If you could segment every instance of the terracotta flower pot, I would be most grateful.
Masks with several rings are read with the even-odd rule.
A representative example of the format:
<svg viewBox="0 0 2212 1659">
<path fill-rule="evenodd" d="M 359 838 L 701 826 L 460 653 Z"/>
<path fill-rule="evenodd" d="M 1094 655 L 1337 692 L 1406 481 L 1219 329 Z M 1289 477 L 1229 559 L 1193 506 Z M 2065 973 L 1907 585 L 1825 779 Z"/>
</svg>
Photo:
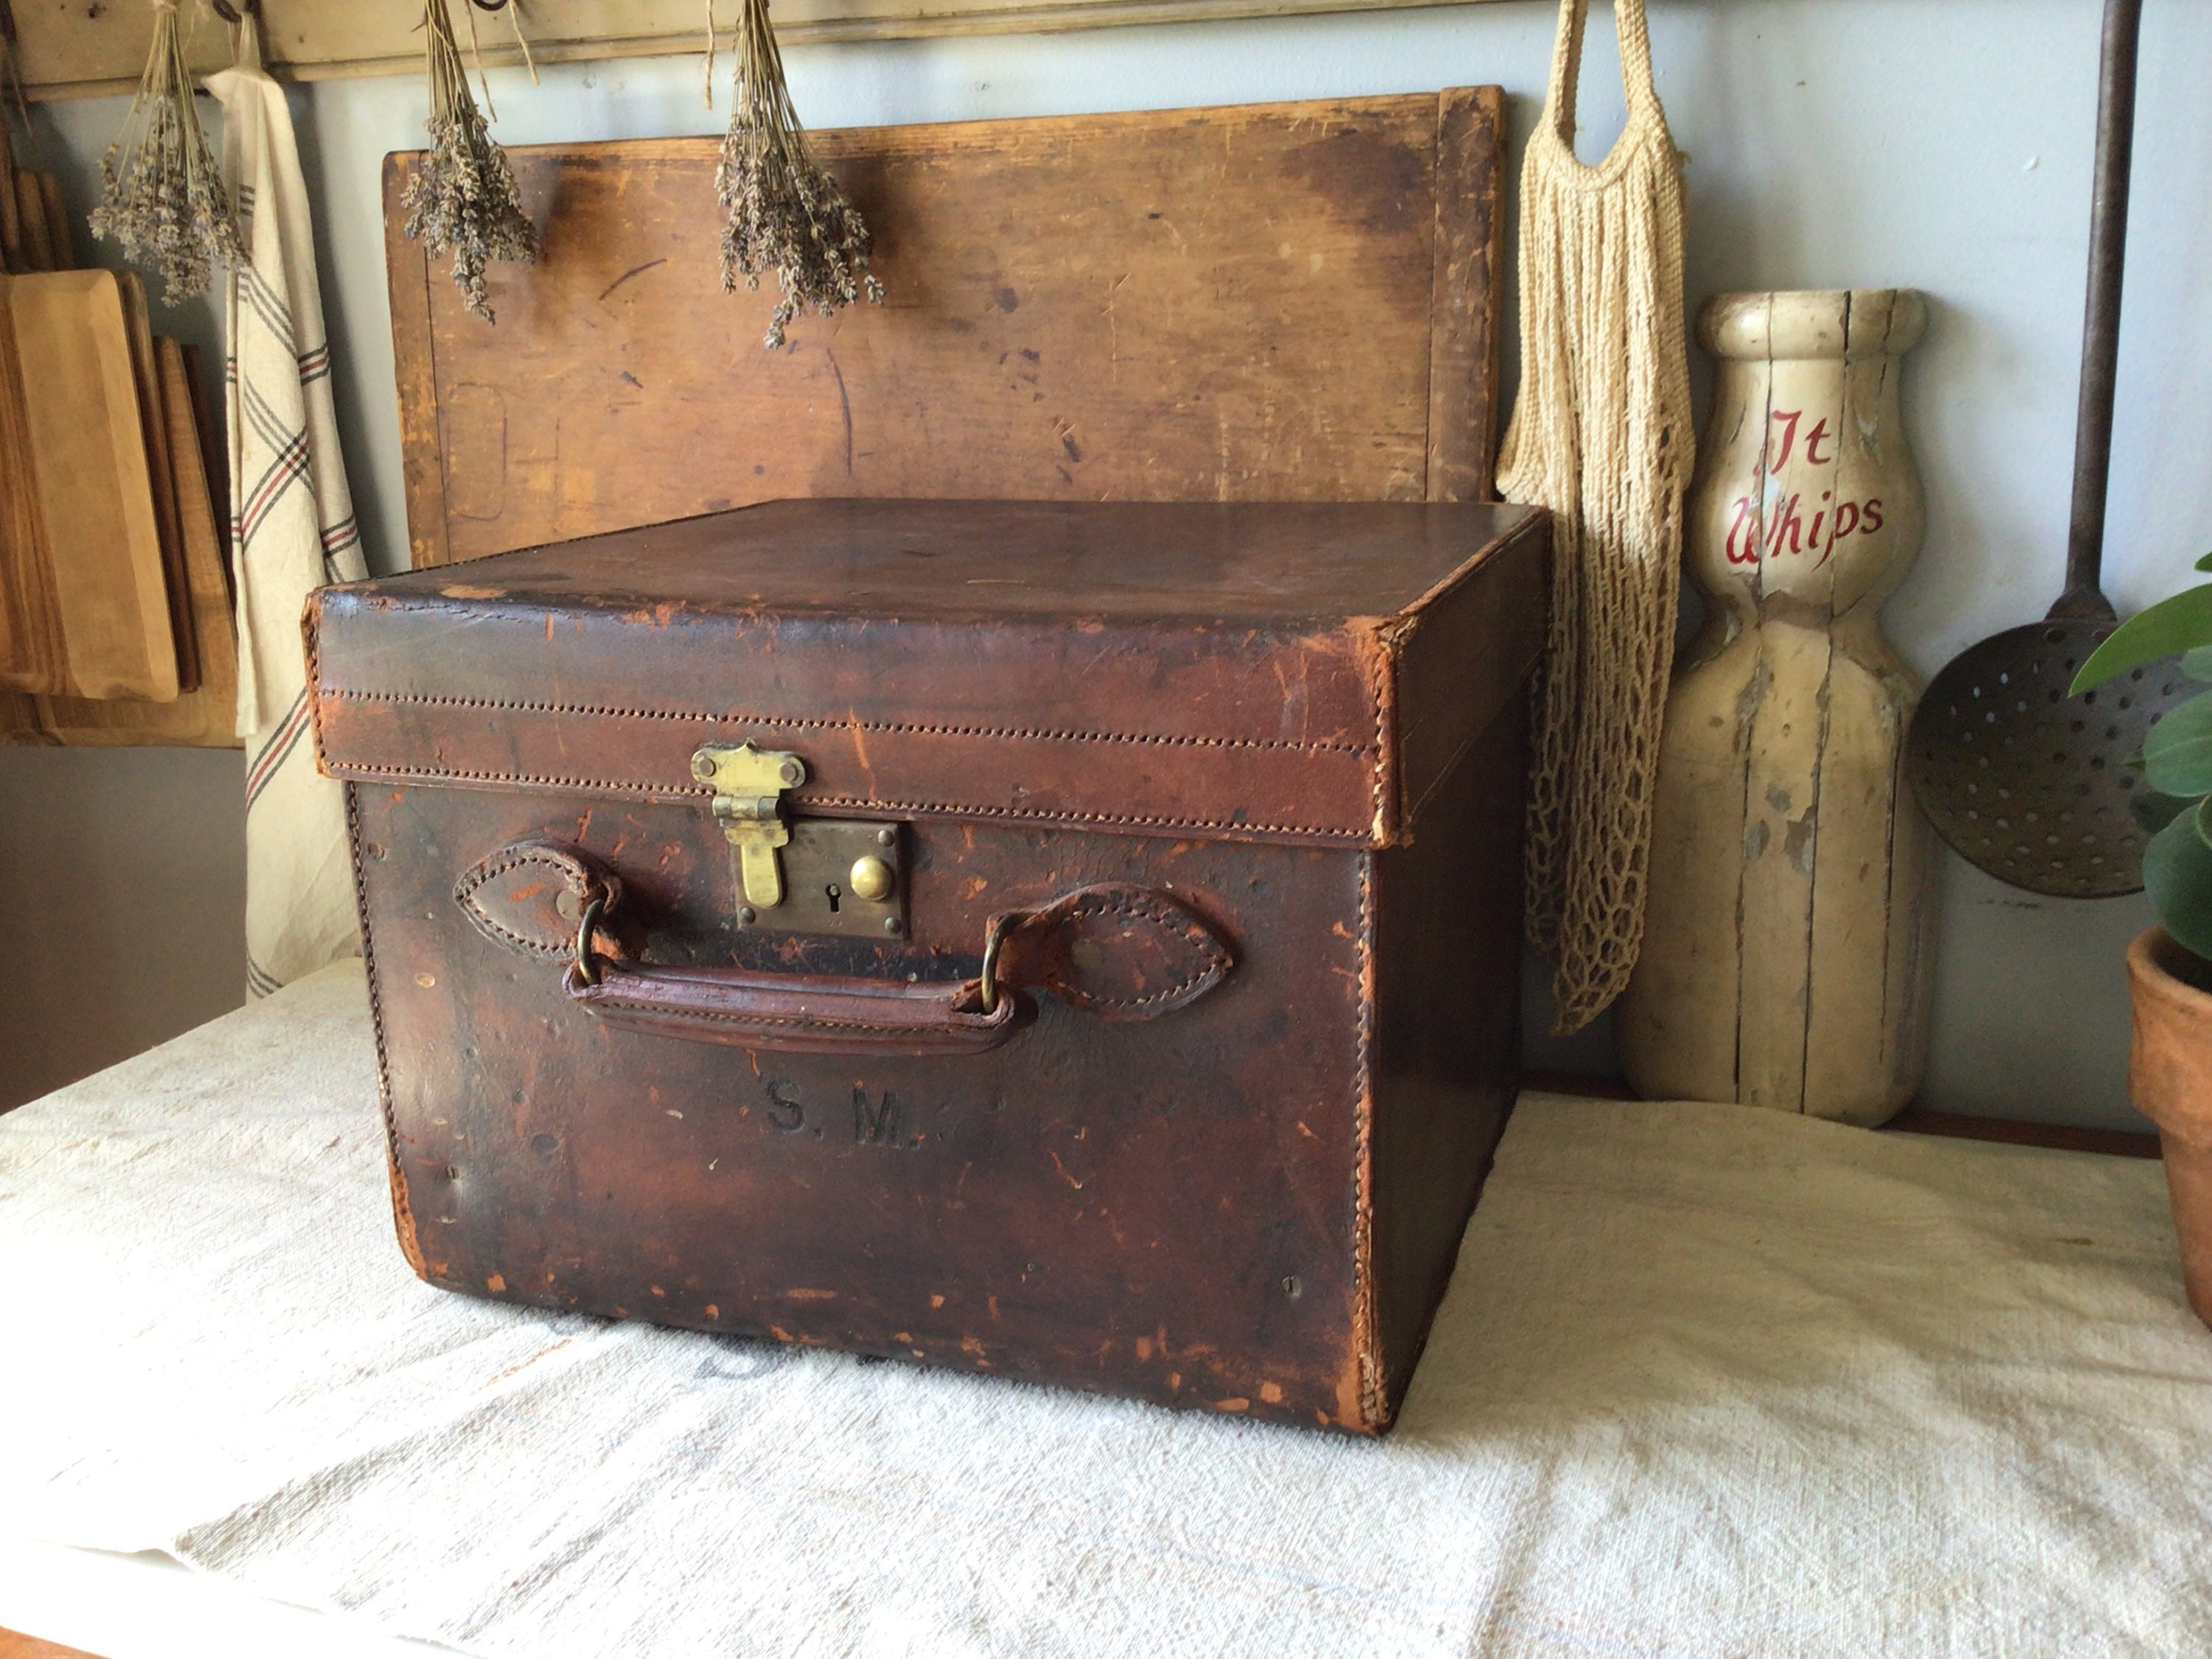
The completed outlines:
<svg viewBox="0 0 2212 1659">
<path fill-rule="evenodd" d="M 2128 951 L 2133 1018 L 2130 1087 L 2135 1104 L 2158 1124 L 2190 1304 L 2201 1319 L 2212 1327 L 2212 965 L 2184 949 L 2162 928 L 2154 927 L 2138 936 Z"/>
</svg>

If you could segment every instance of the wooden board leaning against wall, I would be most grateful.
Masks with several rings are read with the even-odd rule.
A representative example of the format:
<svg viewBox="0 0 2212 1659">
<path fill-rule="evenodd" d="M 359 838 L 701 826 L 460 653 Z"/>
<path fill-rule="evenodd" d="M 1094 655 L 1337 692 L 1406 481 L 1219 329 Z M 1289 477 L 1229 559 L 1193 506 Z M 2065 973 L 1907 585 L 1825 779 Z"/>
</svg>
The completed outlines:
<svg viewBox="0 0 2212 1659">
<path fill-rule="evenodd" d="M 794 322 L 790 349 L 770 354 L 759 343 L 773 294 L 719 291 L 714 140 L 642 141 L 518 149 L 511 154 L 526 205 L 544 232 L 541 264 L 492 268 L 496 329 L 466 313 L 441 264 L 404 236 L 399 198 L 416 157 L 393 157 L 385 177 L 387 246 L 413 562 L 428 565 L 781 497 L 835 495 L 1053 499 L 1440 501 L 1490 497 L 1497 410 L 1501 91 L 1487 87 L 1389 98 L 824 132 L 811 137 L 873 229 L 888 303 Z"/>
</svg>

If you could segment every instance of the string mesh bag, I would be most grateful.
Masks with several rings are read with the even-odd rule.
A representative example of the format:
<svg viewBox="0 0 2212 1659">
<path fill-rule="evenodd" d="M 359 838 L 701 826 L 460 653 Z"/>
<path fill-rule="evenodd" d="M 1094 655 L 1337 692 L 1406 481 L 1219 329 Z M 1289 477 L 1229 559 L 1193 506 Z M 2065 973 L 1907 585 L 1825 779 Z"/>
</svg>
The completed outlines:
<svg viewBox="0 0 2212 1659">
<path fill-rule="evenodd" d="M 1694 454 L 1683 313 L 1683 190 L 1681 164 L 1653 86 L 1644 0 L 1615 0 L 1628 118 L 1618 142 L 1601 163 L 1587 166 L 1574 155 L 1576 94 L 1589 0 L 1562 0 L 1547 106 L 1525 155 L 1520 196 L 1522 374 L 1516 404 L 1501 450 L 1498 485 L 1508 500 L 1544 505 L 1554 514 L 1554 565 L 1547 648 L 1536 686 L 1525 874 L 1528 937 L 1553 963 L 1557 1031 L 1572 1032 L 1595 1018 L 1626 985 L 1641 941 L 1653 793 L 1676 617 L 1683 504 Z"/>
</svg>

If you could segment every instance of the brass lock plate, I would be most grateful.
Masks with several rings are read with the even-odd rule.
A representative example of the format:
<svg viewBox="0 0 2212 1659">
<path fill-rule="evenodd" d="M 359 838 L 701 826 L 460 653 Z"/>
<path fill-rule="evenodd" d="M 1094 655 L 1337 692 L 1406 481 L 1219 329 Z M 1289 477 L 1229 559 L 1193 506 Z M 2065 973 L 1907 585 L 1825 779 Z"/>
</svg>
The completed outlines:
<svg viewBox="0 0 2212 1659">
<path fill-rule="evenodd" d="M 906 838 L 900 826 L 858 821 L 793 818 L 788 824 L 789 840 L 778 849 L 782 880 L 782 902 L 770 908 L 748 903 L 738 888 L 737 921 L 747 931 L 904 939 L 908 931 Z"/>
</svg>

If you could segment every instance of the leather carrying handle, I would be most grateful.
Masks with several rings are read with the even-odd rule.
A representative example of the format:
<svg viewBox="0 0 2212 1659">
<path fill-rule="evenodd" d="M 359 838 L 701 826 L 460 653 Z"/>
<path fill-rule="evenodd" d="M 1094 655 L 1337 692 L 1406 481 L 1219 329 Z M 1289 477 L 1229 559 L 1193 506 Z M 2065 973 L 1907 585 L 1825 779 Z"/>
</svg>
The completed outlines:
<svg viewBox="0 0 2212 1659">
<path fill-rule="evenodd" d="M 1019 994 L 1001 994 L 989 1013 L 982 1011 L 978 981 L 902 982 L 858 978 L 765 974 L 731 969 L 642 968 L 617 960 L 594 960 L 597 979 L 587 983 L 573 962 L 563 972 L 563 988 L 571 1000 L 612 1027 L 648 1035 L 789 1052 L 897 1054 L 920 1056 L 975 1054 L 999 1047 L 1030 1022 L 1034 1008 Z"/>
<path fill-rule="evenodd" d="M 609 1025 L 647 1035 L 788 1052 L 951 1055 L 985 1052 L 1011 1039 L 1035 1017 L 1028 990 L 1045 990 L 1074 1009 L 1113 1020 L 1147 1020 L 1180 1010 L 1218 985 L 1233 967 L 1233 956 L 1218 932 L 1179 900 L 1158 890 L 1109 883 L 1074 890 L 1039 908 L 994 916 L 988 931 L 982 975 L 965 981 L 916 981 L 647 965 L 635 959 L 636 934 L 608 922 L 623 899 L 623 883 L 587 854 L 568 843 L 535 839 L 503 847 L 462 873 L 453 899 L 487 939 L 522 954 L 564 962 L 561 984 L 569 1000 Z"/>
</svg>

